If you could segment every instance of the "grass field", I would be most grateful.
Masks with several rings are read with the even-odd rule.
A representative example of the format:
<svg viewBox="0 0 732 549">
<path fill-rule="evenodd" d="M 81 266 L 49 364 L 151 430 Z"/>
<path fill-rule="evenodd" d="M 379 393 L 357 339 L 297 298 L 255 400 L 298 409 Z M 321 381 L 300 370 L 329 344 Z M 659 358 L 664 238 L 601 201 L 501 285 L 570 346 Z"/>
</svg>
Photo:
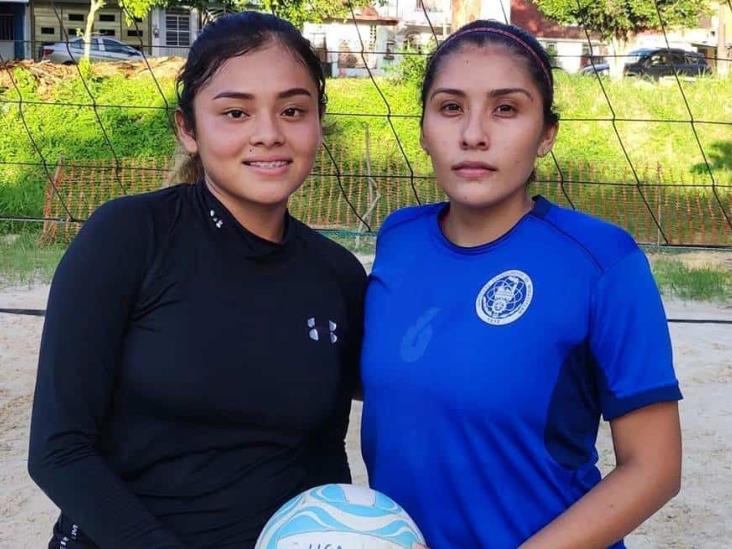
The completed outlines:
<svg viewBox="0 0 732 549">
<path fill-rule="evenodd" d="M 652 248 L 648 250 L 655 278 L 663 294 L 689 300 L 720 302 L 732 302 L 732 252 L 685 252 Z M 54 271 L 65 249 L 62 245 L 39 246 L 36 241 L 36 236 L 29 233 L 0 236 L 0 287 L 24 284 L 46 283 L 50 281 Z M 327 235 L 348 248 L 354 253 L 367 262 L 373 256 L 375 240 L 373 236 L 357 236 L 326 231 Z"/>
</svg>

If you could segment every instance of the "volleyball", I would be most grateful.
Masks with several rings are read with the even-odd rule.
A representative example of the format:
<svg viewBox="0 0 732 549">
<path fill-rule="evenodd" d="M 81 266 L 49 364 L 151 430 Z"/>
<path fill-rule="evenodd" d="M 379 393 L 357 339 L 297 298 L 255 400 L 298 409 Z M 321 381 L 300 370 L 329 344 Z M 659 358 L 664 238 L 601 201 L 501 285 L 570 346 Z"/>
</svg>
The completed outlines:
<svg viewBox="0 0 732 549">
<path fill-rule="evenodd" d="M 425 544 L 424 539 L 418 527 L 405 511 L 389 497 L 366 487 L 347 484 L 329 484 L 307 490 L 285 503 L 269 520 L 258 538 L 254 549 L 410 549 L 416 544 Z"/>
</svg>

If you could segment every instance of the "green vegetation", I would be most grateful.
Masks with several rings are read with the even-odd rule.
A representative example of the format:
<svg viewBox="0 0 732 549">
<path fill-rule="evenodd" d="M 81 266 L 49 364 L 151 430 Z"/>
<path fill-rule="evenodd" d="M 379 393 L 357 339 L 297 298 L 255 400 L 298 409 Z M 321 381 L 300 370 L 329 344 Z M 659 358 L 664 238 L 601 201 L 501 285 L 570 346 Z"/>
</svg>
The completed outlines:
<svg viewBox="0 0 732 549">
<path fill-rule="evenodd" d="M 162 92 L 145 67 L 118 69 L 105 63 L 89 67 L 88 92 L 75 67 L 61 67 L 44 64 L 19 65 L 10 71 L 0 71 L 0 160 L 25 164 L 0 164 L 0 213 L 27 216 L 41 216 L 45 189 L 60 157 L 67 163 L 114 160 L 114 156 L 139 160 L 171 157 L 176 145 L 169 122 L 170 109 L 175 103 L 173 80 L 177 65 L 171 61 L 153 67 Z M 416 174 L 430 174 L 429 160 L 419 147 L 419 90 L 416 82 L 424 59 L 412 55 L 402 71 L 377 80 L 382 95 L 369 79 L 333 79 L 328 82 L 329 109 L 327 142 L 331 145 L 337 158 L 358 166 L 363 163 L 368 135 L 372 173 L 408 174 L 405 156 Z M 577 120 L 591 118 L 610 118 L 612 114 L 595 77 L 570 76 L 557 71 L 557 100 L 563 121 L 555 151 L 564 172 L 571 174 L 577 165 L 591 166 L 592 178 L 605 181 L 628 181 L 627 163 L 610 122 Z M 710 179 L 689 123 L 617 122 L 618 132 L 642 179 L 654 182 L 709 184 Z M 628 80 L 603 82 L 617 118 L 685 120 L 689 117 L 678 89 L 673 85 Z M 732 120 L 732 88 L 728 81 L 712 78 L 683 83 L 691 109 L 697 120 L 723 122 Z M 696 128 L 718 184 L 732 184 L 731 142 L 727 125 L 697 122 Z M 552 173 L 554 169 L 551 158 L 545 158 L 539 172 Z M 41 160 L 36 146 L 47 162 L 47 170 L 33 165 Z M 96 109 L 84 105 L 93 102 L 97 105 Z M 396 116 L 387 121 L 387 111 Z M 351 116 L 355 113 L 376 116 Z M 0 232 L 9 232 L 4 224 Z"/>
<path fill-rule="evenodd" d="M 732 270 L 726 269 L 720 266 L 701 266 L 695 267 L 689 266 L 677 259 L 660 259 L 653 262 L 653 272 L 659 287 L 664 294 L 690 300 L 716 301 L 720 302 L 732 300 Z"/>
<path fill-rule="evenodd" d="M 727 258 L 725 263 L 724 259 L 697 266 L 687 264 L 683 257 L 685 253 L 675 254 L 664 253 L 660 255 L 651 252 L 652 267 L 656 281 L 663 294 L 689 300 L 728 302 L 732 299 L 732 271 L 729 267 L 731 254 L 719 254 L 719 258 Z M 41 282 L 48 283 L 65 249 L 64 245 L 38 246 L 35 234 L 21 234 L 0 236 L 0 287 L 10 285 Z M 326 235 L 349 249 L 368 263 L 368 258 L 374 254 L 375 238 L 371 235 L 361 236 L 344 231 L 324 231 Z"/>
<path fill-rule="evenodd" d="M 59 245 L 39 246 L 37 242 L 37 237 L 30 233 L 23 233 L 0 236 L 0 287 L 10 285 L 40 282 L 49 282 L 64 251 L 66 246 Z"/>
</svg>

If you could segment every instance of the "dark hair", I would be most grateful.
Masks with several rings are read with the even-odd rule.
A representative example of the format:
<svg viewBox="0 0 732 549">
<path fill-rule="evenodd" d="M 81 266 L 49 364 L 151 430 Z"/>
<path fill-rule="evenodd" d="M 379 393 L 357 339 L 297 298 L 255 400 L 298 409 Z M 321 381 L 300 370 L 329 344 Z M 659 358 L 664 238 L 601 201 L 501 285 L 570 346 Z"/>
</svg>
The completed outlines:
<svg viewBox="0 0 732 549">
<path fill-rule="evenodd" d="M 436 76 L 446 57 L 467 45 L 482 46 L 497 44 L 508 49 L 511 53 L 525 60 L 529 72 L 542 97 L 545 125 L 556 125 L 560 118 L 554 108 L 554 84 L 550 59 L 545 50 L 533 36 L 518 27 L 490 20 L 477 20 L 462 27 L 446 39 L 432 54 L 428 60 L 421 91 L 422 117 L 423 122 L 427 96 Z"/>
<path fill-rule="evenodd" d="M 201 88 L 205 86 L 227 59 L 240 56 L 264 46 L 273 41 L 278 42 L 306 67 L 318 89 L 318 100 L 320 117 L 324 114 L 327 101 L 325 93 L 325 79 L 320 62 L 311 45 L 291 23 L 272 15 L 251 11 L 246 11 L 222 16 L 205 26 L 190 48 L 189 55 L 176 80 L 176 91 L 178 98 L 178 108 L 187 127 L 195 131 L 194 99 Z M 203 177 L 203 167 L 198 157 L 190 157 L 176 164 L 171 182 L 195 182 Z"/>
</svg>

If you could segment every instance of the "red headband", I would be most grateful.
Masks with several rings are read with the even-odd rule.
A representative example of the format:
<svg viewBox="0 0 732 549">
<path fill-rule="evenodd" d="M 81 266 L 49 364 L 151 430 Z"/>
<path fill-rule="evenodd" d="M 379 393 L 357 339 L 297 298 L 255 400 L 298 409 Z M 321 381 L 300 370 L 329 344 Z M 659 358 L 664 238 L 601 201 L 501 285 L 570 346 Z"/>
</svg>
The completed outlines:
<svg viewBox="0 0 732 549">
<path fill-rule="evenodd" d="M 435 54 L 453 39 L 466 35 L 480 32 L 485 33 L 493 33 L 501 35 L 511 39 L 517 43 L 530 53 L 534 59 L 541 68 L 545 77 L 547 83 L 551 88 L 552 82 L 552 78 L 545 64 L 533 48 L 530 47 L 524 40 L 510 32 L 501 29 L 490 27 L 478 27 L 456 32 L 450 36 L 440 44 L 435 52 Z"/>
</svg>

